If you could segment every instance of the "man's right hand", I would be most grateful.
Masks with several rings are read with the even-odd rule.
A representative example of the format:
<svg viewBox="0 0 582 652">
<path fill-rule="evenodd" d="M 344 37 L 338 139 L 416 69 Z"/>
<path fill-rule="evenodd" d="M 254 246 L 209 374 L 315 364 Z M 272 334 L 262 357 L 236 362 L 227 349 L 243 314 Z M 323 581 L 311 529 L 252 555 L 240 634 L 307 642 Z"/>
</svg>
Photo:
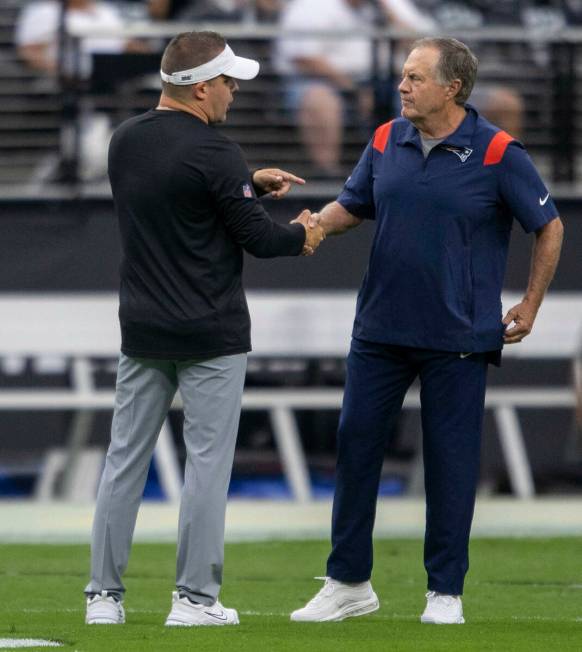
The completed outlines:
<svg viewBox="0 0 582 652">
<path fill-rule="evenodd" d="M 302 255 L 312 255 L 326 236 L 324 231 L 315 218 L 314 220 L 310 211 L 306 209 L 307 210 L 302 211 L 298 217 L 294 219 L 291 223 L 300 223 L 304 226 L 306 233 L 305 243 L 303 248 Z"/>
</svg>

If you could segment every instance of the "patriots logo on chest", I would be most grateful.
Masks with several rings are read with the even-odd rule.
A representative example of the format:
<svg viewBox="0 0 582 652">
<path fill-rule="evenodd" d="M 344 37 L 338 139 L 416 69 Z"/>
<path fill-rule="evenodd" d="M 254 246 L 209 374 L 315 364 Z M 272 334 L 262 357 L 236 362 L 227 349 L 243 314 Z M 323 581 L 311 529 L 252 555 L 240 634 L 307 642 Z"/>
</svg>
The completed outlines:
<svg viewBox="0 0 582 652">
<path fill-rule="evenodd" d="M 474 149 L 466 148 L 449 146 L 445 146 L 442 148 L 457 155 L 460 159 L 462 163 L 466 162 L 466 161 L 472 153 Z"/>
</svg>

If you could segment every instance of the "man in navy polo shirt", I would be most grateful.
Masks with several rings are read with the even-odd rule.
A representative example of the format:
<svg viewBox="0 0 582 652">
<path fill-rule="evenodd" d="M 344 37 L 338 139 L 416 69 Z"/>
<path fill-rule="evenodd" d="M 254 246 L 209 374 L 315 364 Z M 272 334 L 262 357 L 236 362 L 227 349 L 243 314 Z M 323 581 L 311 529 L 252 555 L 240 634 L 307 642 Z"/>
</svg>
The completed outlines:
<svg viewBox="0 0 582 652">
<path fill-rule="evenodd" d="M 427 603 L 421 623 L 463 624 L 461 597 L 468 561 L 468 544 L 476 491 L 487 368 L 490 362 L 499 364 L 502 345 L 519 342 L 529 333 L 559 259 L 563 228 L 554 203 L 522 145 L 483 118 L 467 102 L 476 77 L 477 59 L 463 43 L 447 37 L 418 40 L 404 65 L 401 86 L 402 116 L 378 128 L 337 200 L 326 206 L 315 218 L 329 235 L 342 233 L 368 219 L 376 219 L 376 231 L 366 274 L 359 294 L 338 436 L 337 482 L 332 517 L 332 551 L 328 559 L 326 584 L 306 606 L 290 614 L 293 621 L 330 621 L 370 613 L 380 606 L 371 585 L 372 539 L 376 501 L 386 439 L 400 411 L 406 391 L 417 376 L 420 380 L 427 510 L 424 559 L 428 577 Z M 502 318 L 500 297 L 513 218 L 535 238 L 529 282 L 523 300 Z"/>
</svg>

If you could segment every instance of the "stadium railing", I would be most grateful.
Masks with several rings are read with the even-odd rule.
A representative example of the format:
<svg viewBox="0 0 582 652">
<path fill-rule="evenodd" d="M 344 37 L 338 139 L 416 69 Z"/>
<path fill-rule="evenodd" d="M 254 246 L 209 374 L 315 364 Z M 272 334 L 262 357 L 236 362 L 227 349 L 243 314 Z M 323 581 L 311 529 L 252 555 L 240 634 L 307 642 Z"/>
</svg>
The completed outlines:
<svg viewBox="0 0 582 652">
<path fill-rule="evenodd" d="M 3 97 L 0 149 L 0 184 L 11 190 L 21 182 L 24 188 L 40 178 L 45 186 L 67 180 L 74 186 L 78 185 L 78 120 L 85 95 L 91 94 L 90 105 L 110 115 L 114 123 L 124 116 L 151 107 L 152 93 L 159 89 L 155 63 L 167 38 L 182 30 L 207 28 L 222 31 L 242 54 L 259 57 L 264 65 L 259 79 L 245 83 L 224 128 L 243 146 L 250 163 L 299 165 L 308 177 L 310 162 L 300 146 L 294 119 L 283 107 L 284 78 L 273 67 L 270 45 L 283 36 L 295 38 L 334 38 L 338 33 L 282 32 L 277 25 L 186 23 L 155 23 L 132 20 L 119 36 L 142 37 L 152 44 L 150 81 L 142 88 L 137 82 L 144 63 L 137 54 L 122 64 L 122 58 L 130 55 L 117 55 L 119 66 L 102 60 L 100 79 L 110 85 L 104 90 L 98 83 L 92 88 L 65 75 L 61 75 L 61 87 L 54 83 L 47 87 L 43 76 L 29 69 L 18 59 L 10 40 L 0 45 L 0 93 Z M 516 91 L 524 100 L 524 141 L 546 177 L 556 183 L 574 183 L 577 178 L 577 154 L 580 149 L 580 64 L 582 33 L 581 29 L 565 29 L 540 33 L 536 30 L 487 28 L 455 34 L 477 48 L 481 61 L 477 90 L 481 84 L 500 84 Z M 398 71 L 385 65 L 391 53 L 398 68 L 403 56 L 397 45 L 420 35 L 393 30 L 364 30 L 348 34 L 369 38 L 375 54 L 372 78 L 378 100 L 373 124 L 379 124 L 393 115 L 387 106 L 394 97 L 386 89 L 393 88 Z M 341 171 L 346 174 L 358 157 L 368 135 L 362 120 L 347 120 Z M 54 177 L 50 171 L 61 141 L 62 169 L 66 174 Z M 97 32 L 90 30 L 69 35 L 71 47 L 79 49 L 80 39 Z M 13 27 L 4 25 L 5 40 Z"/>
<path fill-rule="evenodd" d="M 115 294 L 0 295 L 0 313 L 3 317 L 3 336 L 0 340 L 0 357 L 34 358 L 50 355 L 72 359 L 72 385 L 66 389 L 0 389 L 0 411 L 71 411 L 75 414 L 64 455 L 48 459 L 37 487 L 37 499 L 52 498 L 56 474 L 64 470 L 63 497 L 69 500 L 79 499 L 90 470 L 97 473 L 101 465 L 83 457 L 91 426 L 91 415 L 96 411 L 113 409 L 113 390 L 96 388 L 93 378 L 91 358 L 117 358 L 120 342 Z M 253 325 L 253 357 L 316 357 L 343 357 L 347 354 L 355 306 L 355 292 L 301 294 L 292 292 L 248 292 L 248 299 Z M 264 389 L 246 388 L 243 397 L 243 410 L 268 410 L 283 469 L 295 500 L 306 503 L 312 497 L 307 464 L 294 414 L 296 410 L 340 409 L 342 398 L 341 389 L 280 387 Z M 491 387 L 486 394 L 486 408 L 493 412 L 512 491 L 517 498 L 529 498 L 535 495 L 535 488 L 518 413 L 518 408 L 572 408 L 576 404 L 573 387 Z M 547 297 L 531 335 L 520 344 L 504 348 L 504 357 L 574 359 L 578 343 L 578 332 L 571 324 L 582 324 L 582 294 L 556 292 Z M 169 423 L 166 419 L 155 454 L 162 487 L 168 499 L 178 500 L 181 488 L 181 475 Z M 406 395 L 405 409 L 418 409 L 419 393 L 413 389 Z M 506 308 L 518 302 L 518 295 L 505 293 L 502 299 Z M 180 408 L 179 395 L 172 408 Z"/>
<path fill-rule="evenodd" d="M 548 170 L 554 182 L 573 183 L 576 178 L 577 150 L 579 146 L 577 128 L 577 111 L 579 58 L 582 51 L 582 29 L 569 28 L 541 33 L 523 28 L 503 28 L 493 27 L 465 31 L 461 34 L 451 34 L 483 49 L 484 54 L 478 83 L 511 83 L 523 91 L 526 115 L 535 114 L 530 126 L 526 125 L 528 149 L 534 153 L 542 153 L 549 159 Z M 377 123 L 383 122 L 390 113 L 393 94 L 385 89 L 394 89 L 398 73 L 395 68 L 401 57 L 399 46 L 423 35 L 415 32 L 387 29 L 364 29 L 348 32 L 282 31 L 276 25 L 191 23 L 163 23 L 135 22 L 114 33 L 90 29 L 76 29 L 67 34 L 73 51 L 79 53 L 81 40 L 89 36 L 116 36 L 130 38 L 158 39 L 159 43 L 181 31 L 196 29 L 213 29 L 238 42 L 271 44 L 282 38 L 369 38 L 374 57 L 371 79 L 376 92 Z M 63 155 L 74 174 L 79 147 L 75 143 L 79 132 L 74 119 L 78 114 L 78 106 L 83 92 L 81 86 L 68 79 L 63 97 L 63 128 L 67 133 L 61 141 L 69 144 Z M 487 53 L 490 49 L 513 47 L 506 65 L 487 66 Z M 536 63 L 535 53 L 547 49 L 547 63 Z M 109 66 L 110 74 L 115 79 L 115 66 Z M 267 72 L 277 75 L 270 64 Z"/>
</svg>

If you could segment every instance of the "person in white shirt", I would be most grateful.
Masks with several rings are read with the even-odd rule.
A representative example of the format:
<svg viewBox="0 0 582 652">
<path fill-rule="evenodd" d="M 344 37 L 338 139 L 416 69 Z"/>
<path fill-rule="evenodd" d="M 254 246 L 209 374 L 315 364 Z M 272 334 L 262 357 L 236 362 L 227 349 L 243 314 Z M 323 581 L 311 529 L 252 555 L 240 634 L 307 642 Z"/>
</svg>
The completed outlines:
<svg viewBox="0 0 582 652">
<path fill-rule="evenodd" d="M 287 108 L 295 114 L 300 130 L 302 140 L 317 172 L 325 176 L 334 176 L 340 173 L 339 167 L 344 123 L 344 94 L 354 92 L 358 95 L 359 110 L 364 117 L 369 117 L 372 107 L 372 93 L 368 84 L 372 70 L 372 44 L 367 37 L 345 37 L 346 33 L 377 26 L 378 11 L 389 25 L 399 28 L 419 31 L 432 29 L 433 22 L 416 9 L 410 0 L 317 0 L 290 0 L 284 10 L 280 21 L 281 35 L 277 44 L 275 66 L 278 72 L 285 77 L 287 90 L 286 97 Z M 293 31 L 344 32 L 340 37 L 286 37 L 285 32 Z"/>
<path fill-rule="evenodd" d="M 58 67 L 59 27 L 62 8 L 62 3 L 57 0 L 41 0 L 27 5 L 20 14 L 16 27 L 15 40 L 19 55 L 24 62 L 33 69 L 51 74 L 56 74 Z M 68 0 L 66 22 L 68 28 L 89 28 L 97 30 L 110 30 L 114 32 L 123 26 L 122 18 L 117 8 L 113 4 L 91 0 Z M 96 53 L 122 53 L 130 46 L 125 39 L 113 36 L 109 37 L 100 36 L 83 39 L 81 45 L 81 53 L 80 72 L 83 77 L 89 77 L 91 70 L 91 54 Z M 74 69 L 72 53 L 68 53 L 65 61 L 66 71 L 71 74 Z"/>
<path fill-rule="evenodd" d="M 116 54 L 128 51 L 144 51 L 143 44 L 113 35 L 124 25 L 121 15 L 115 4 L 93 0 L 67 0 L 66 13 L 66 29 L 79 29 L 104 30 L 111 32 L 111 36 L 90 36 L 81 40 L 79 61 L 75 61 L 75 53 L 70 47 L 65 51 L 62 72 L 66 78 L 78 73 L 82 79 L 88 79 L 91 74 L 93 54 L 102 53 Z M 55 77 L 59 71 L 59 33 L 61 20 L 62 4 L 59 0 L 39 0 L 26 5 L 20 14 L 16 25 L 15 42 L 19 56 L 28 67 L 49 77 Z M 90 100 L 81 106 L 79 175 L 85 181 L 96 180 L 105 176 L 107 151 L 111 130 L 109 115 L 91 110 Z M 34 175 L 38 181 L 57 173 L 54 169 L 55 163 L 50 157 L 48 161 L 40 161 L 38 170 Z"/>
</svg>

